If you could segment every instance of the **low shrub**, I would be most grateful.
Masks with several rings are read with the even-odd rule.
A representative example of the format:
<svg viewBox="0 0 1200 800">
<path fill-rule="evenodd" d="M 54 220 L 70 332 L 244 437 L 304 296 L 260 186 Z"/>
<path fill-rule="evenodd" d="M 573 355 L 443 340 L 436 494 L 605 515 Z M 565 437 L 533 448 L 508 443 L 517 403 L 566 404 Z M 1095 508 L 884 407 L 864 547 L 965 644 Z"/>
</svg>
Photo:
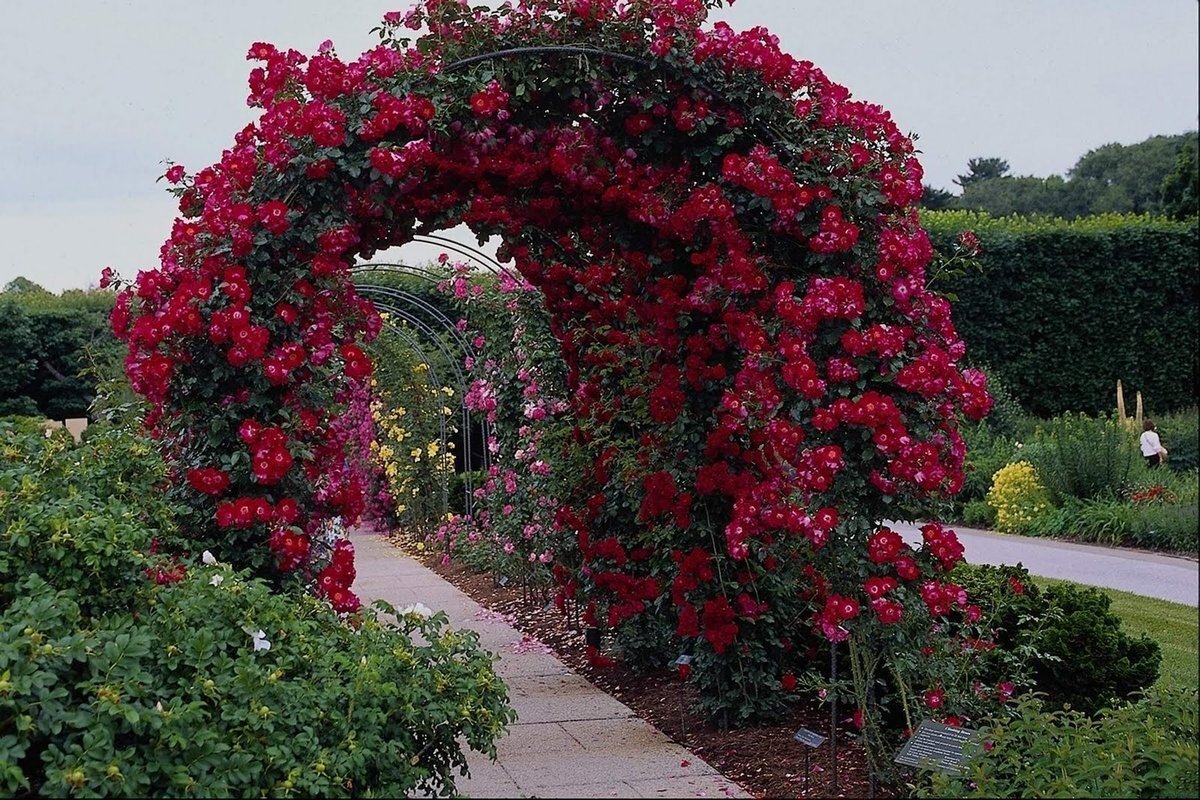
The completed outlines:
<svg viewBox="0 0 1200 800">
<path fill-rule="evenodd" d="M 1009 390 L 1007 385 L 1000 377 L 998 373 L 985 365 L 982 369 L 987 376 L 989 393 L 993 400 L 993 406 L 984 423 L 997 436 L 1011 438 L 1020 436 L 1025 426 L 1027 415 L 1017 399 Z"/>
<path fill-rule="evenodd" d="M 1160 646 L 1145 634 L 1135 639 L 1121 630 L 1120 619 L 1110 611 L 1111 599 L 1097 588 L 1067 584 L 1050 586 L 1042 594 L 1049 606 L 1061 611 L 1062 623 L 1048 626 L 1039 637 L 1038 647 L 1044 653 L 1058 658 L 1038 663 L 1036 671 L 1036 685 L 1055 704 L 1062 703 L 1084 712 L 1091 713 L 1138 690 L 1151 686 L 1157 679 L 1161 662 Z"/>
<path fill-rule="evenodd" d="M 1195 407 L 1183 411 L 1155 416 L 1154 420 L 1163 445 L 1167 448 L 1169 454 L 1166 463 L 1172 472 L 1187 472 L 1196 470 L 1200 464 L 1200 410 Z"/>
<path fill-rule="evenodd" d="M 996 510 L 984 500 L 978 499 L 969 502 L 963 507 L 962 520 L 965 525 L 978 528 L 991 529 L 996 523 Z"/>
<path fill-rule="evenodd" d="M 1019 461 L 1007 465 L 998 470 L 993 477 L 992 486 L 987 495 L 987 502 L 996 510 L 996 524 L 999 530 L 1011 533 L 1020 533 L 1031 527 L 1035 519 L 1049 511 L 1052 506 L 1049 494 L 1041 482 L 1037 470 L 1027 461 Z"/>
<path fill-rule="evenodd" d="M 1184 503 L 1152 505 L 1138 508 L 1136 517 L 1127 538 L 1128 545 L 1159 551 L 1190 554 L 1194 556 L 1200 549 L 1198 534 L 1200 530 L 1200 507 L 1194 501 Z"/>
<path fill-rule="evenodd" d="M 1089 714 L 1152 684 L 1157 679 L 1161 658 L 1159 645 L 1144 635 L 1135 639 L 1121 630 L 1120 619 L 1109 610 L 1111 598 L 1094 588 L 1064 584 L 1040 590 L 1022 566 L 963 565 L 956 567 L 953 578 L 981 608 L 983 618 L 992 629 L 995 646 L 982 660 L 980 680 L 987 683 L 1002 679 L 1027 678 L 1027 685 L 1046 696 L 1047 703 L 1054 706 L 1068 705 Z M 1012 657 L 1015 653 L 1024 668 L 1014 670 Z"/>
<path fill-rule="evenodd" d="M 1103 498 L 1099 498 L 1070 504 L 1069 529 L 1068 536 L 1077 540 L 1113 546 L 1124 544 L 1137 524 L 1141 510 L 1126 501 Z"/>
<path fill-rule="evenodd" d="M 1003 718 L 987 727 L 984 739 L 973 748 L 973 756 L 967 770 L 957 777 L 923 773 L 918 779 L 914 793 L 920 797 L 1027 797 L 1128 798 L 1195 797 L 1200 789 L 1198 739 L 1198 691 L 1193 688 L 1170 690 L 1151 690 L 1135 702 L 1129 702 L 1093 717 L 1076 711 L 1050 710 L 1034 696 L 1021 697 L 1011 717 Z"/>
<path fill-rule="evenodd" d="M 1130 488 L 1123 499 L 1102 498 L 1085 501 L 1071 499 L 1063 506 L 1036 517 L 1021 531 L 1027 535 L 1070 539 L 1112 546 L 1132 546 L 1163 552 L 1196 553 L 1198 545 L 1197 531 L 1200 526 L 1200 517 L 1196 500 L 1181 497 L 1162 483 L 1143 483 Z"/>
<path fill-rule="evenodd" d="M 324 602 L 302 593 L 281 592 L 228 566 L 154 554 L 155 540 L 170 541 L 170 508 L 152 488 L 162 469 L 143 440 L 120 431 L 102 432 L 79 446 L 0 425 L 0 608 L 0 795 L 171 796 L 393 796 L 453 794 L 455 773 L 465 770 L 464 745 L 494 755 L 494 742 L 514 716 L 487 653 L 480 650 L 474 633 L 448 630 L 445 617 L 382 610 L 398 619 L 385 625 L 372 609 L 342 619 Z"/>
<path fill-rule="evenodd" d="M 459 472 L 452 475 L 449 481 L 448 489 L 449 495 L 449 510 L 456 514 L 466 514 L 465 481 L 468 473 Z M 487 478 L 486 472 L 480 470 L 470 472 L 472 490 L 480 489 L 484 484 Z"/>
<path fill-rule="evenodd" d="M 1114 419 L 1067 413 L 1046 421 L 1035 433 L 1034 441 L 1039 446 L 1027 448 L 1023 457 L 1032 463 L 1055 505 L 1062 505 L 1072 498 L 1084 500 L 1117 496 L 1145 466 L 1137 446 L 1137 437 L 1133 436 Z"/>
<path fill-rule="evenodd" d="M 995 435 L 987 424 L 982 423 L 974 426 L 964 426 L 962 431 L 967 448 L 967 453 L 964 465 L 965 479 L 963 488 L 958 497 L 959 502 L 968 502 L 985 498 L 992 484 L 994 474 L 1012 460 L 1018 452 L 1013 440 L 1001 435 Z"/>
</svg>

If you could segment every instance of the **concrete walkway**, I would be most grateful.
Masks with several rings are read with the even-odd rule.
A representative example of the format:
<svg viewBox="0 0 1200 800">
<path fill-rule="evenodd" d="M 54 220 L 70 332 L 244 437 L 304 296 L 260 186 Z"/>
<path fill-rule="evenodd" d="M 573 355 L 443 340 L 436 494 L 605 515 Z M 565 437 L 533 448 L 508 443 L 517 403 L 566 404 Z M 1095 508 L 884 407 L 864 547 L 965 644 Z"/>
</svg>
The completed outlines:
<svg viewBox="0 0 1200 800">
<path fill-rule="evenodd" d="M 1067 580 L 1088 585 L 1109 588 L 1196 607 L 1200 596 L 1200 564 L 1190 559 L 1132 550 L 1005 534 L 954 526 L 950 526 L 957 532 L 968 562 L 995 565 L 1020 563 L 1034 575 Z M 912 544 L 920 543 L 922 537 L 917 526 L 890 521 L 890 526 Z"/>
<path fill-rule="evenodd" d="M 366 604 L 381 598 L 400 608 L 418 602 L 447 614 L 454 627 L 477 630 L 482 647 L 500 656 L 495 669 L 507 685 L 518 720 L 497 744 L 498 760 L 494 763 L 474 751 L 468 754 L 471 777 L 458 780 L 458 792 L 469 797 L 651 798 L 656 797 L 750 797 L 745 791 L 688 750 L 676 744 L 624 705 L 563 665 L 542 643 L 525 637 L 498 614 L 485 609 L 431 571 L 403 555 L 379 534 L 358 532 L 351 536 L 357 552 L 357 579 L 353 587 Z"/>
</svg>

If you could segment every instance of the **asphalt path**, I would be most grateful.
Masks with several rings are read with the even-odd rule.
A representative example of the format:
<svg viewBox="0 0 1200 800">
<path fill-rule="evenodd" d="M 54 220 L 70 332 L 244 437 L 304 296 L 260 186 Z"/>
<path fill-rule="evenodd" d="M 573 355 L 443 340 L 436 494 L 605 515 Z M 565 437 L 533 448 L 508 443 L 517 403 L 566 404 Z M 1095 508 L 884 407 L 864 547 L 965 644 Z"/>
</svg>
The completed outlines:
<svg viewBox="0 0 1200 800">
<path fill-rule="evenodd" d="M 964 548 L 966 560 L 971 563 L 999 565 L 1022 564 L 1033 575 L 1062 579 L 1083 584 L 1114 589 L 1196 607 L 1200 596 L 1200 564 L 1194 559 L 1131 550 L 1004 534 L 949 525 L 955 530 Z M 890 521 L 890 526 L 913 545 L 922 542 L 918 525 Z"/>
</svg>

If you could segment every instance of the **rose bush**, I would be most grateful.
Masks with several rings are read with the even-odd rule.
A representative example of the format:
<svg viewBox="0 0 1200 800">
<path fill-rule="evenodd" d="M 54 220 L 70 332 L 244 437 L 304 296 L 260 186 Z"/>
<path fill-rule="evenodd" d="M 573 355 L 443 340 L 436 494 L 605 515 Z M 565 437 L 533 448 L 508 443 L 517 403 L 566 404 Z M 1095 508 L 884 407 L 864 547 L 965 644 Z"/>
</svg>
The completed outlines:
<svg viewBox="0 0 1200 800">
<path fill-rule="evenodd" d="M 554 586 L 554 571 L 580 564 L 574 541 L 557 527 L 555 519 L 579 466 L 571 463 L 569 444 L 572 426 L 562 358 L 550 330 L 550 319 L 542 306 L 542 295 L 519 275 L 503 272 L 498 275 L 474 275 L 462 264 L 445 267 L 451 270 L 439 286 L 460 316 L 460 324 L 474 351 L 463 363 L 470 381 L 465 400 L 467 407 L 487 424 L 488 471 L 474 491 L 475 511 L 469 518 L 453 519 L 434 534 L 433 543 L 449 552 L 457 546 L 468 561 L 543 592 Z"/>
<path fill-rule="evenodd" d="M 554 521 L 578 546 L 583 568 L 561 574 L 562 592 L 586 595 L 588 620 L 618 631 L 631 658 L 661 659 L 663 625 L 696 655 L 693 673 L 711 710 L 748 716 L 781 708 L 781 664 L 812 657 L 820 641 L 843 642 L 869 619 L 931 622 L 966 613 L 970 603 L 943 576 L 962 555 L 953 532 L 938 528 L 914 549 L 877 524 L 882 518 L 916 518 L 963 484 L 959 415 L 978 418 L 990 407 L 983 374 L 965 369 L 948 302 L 928 289 L 925 270 L 933 251 L 913 209 L 923 177 L 911 143 L 882 108 L 856 99 L 812 64 L 783 53 L 769 31 L 704 25 L 712 0 L 529 0 L 490 11 L 453 0 L 432 0 L 385 18 L 378 47 L 345 62 L 327 44 L 311 57 L 256 43 L 249 103 L 263 111 L 215 165 L 191 175 L 173 168 L 182 208 L 158 271 L 144 273 L 120 298 L 113 324 L 130 341 L 129 376 L 154 405 L 152 422 L 172 450 L 195 534 L 254 566 L 300 570 L 339 608 L 353 608 L 347 572 L 316 554 L 311 538 L 323 518 L 357 512 L 354 483 L 320 493 L 349 448 L 328 420 L 372 369 L 359 345 L 380 323 L 346 277 L 352 261 L 429 231 L 466 223 L 477 235 L 501 238 L 500 255 L 541 292 L 563 359 L 579 462 Z"/>
</svg>

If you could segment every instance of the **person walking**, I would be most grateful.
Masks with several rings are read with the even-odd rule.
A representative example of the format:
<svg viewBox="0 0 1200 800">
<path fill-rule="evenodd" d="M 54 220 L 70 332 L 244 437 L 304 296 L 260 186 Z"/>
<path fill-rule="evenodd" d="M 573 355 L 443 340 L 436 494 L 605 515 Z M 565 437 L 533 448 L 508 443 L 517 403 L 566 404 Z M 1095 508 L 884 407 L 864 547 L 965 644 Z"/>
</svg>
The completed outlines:
<svg viewBox="0 0 1200 800">
<path fill-rule="evenodd" d="M 1163 462 L 1168 452 L 1162 445 L 1154 423 L 1151 419 L 1145 418 L 1143 425 L 1143 431 L 1140 438 L 1140 448 L 1148 467 L 1152 469 L 1159 467 Z"/>
</svg>

